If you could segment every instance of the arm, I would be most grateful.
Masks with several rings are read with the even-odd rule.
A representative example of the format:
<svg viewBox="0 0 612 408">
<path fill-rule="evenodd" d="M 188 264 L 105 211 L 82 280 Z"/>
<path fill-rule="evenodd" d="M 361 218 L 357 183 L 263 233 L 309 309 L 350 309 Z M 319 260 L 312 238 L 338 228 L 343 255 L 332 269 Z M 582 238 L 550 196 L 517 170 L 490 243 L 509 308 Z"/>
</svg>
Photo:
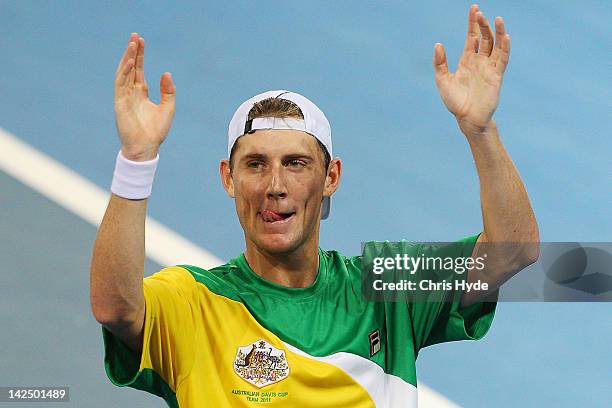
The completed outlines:
<svg viewBox="0 0 612 408">
<path fill-rule="evenodd" d="M 140 352 L 145 312 L 143 286 L 145 251 L 145 224 L 147 200 L 129 200 L 113 194 L 99 229 L 93 251 L 90 273 L 90 300 L 94 317 L 133 350 Z M 175 88 L 170 75 L 165 73 L 161 78 L 161 101 L 158 106 L 148 99 L 147 85 L 144 79 L 144 39 L 133 33 L 130 37 L 129 44 L 117 68 L 115 80 L 115 103 L 116 123 L 121 142 L 121 150 L 124 157 L 134 161 L 146 161 L 156 157 L 160 146 L 168 133 L 174 113 Z"/>
<path fill-rule="evenodd" d="M 490 124 L 481 134 L 466 132 L 479 177 L 482 214 L 484 229 L 475 246 L 472 257 L 487 256 L 484 269 L 480 271 L 473 269 L 468 272 L 468 282 L 480 281 L 489 283 L 489 292 L 494 291 L 519 271 L 536 261 L 539 255 L 539 235 L 538 226 L 524 185 L 517 170 L 502 143 L 495 123 L 492 119 Z M 487 293 L 464 292 L 462 299 L 462 306 L 469 306 Z"/>
<path fill-rule="evenodd" d="M 91 285 L 90 296 L 93 313 L 97 321 L 122 340 L 131 349 L 140 353 L 145 312 L 142 282 L 144 275 L 144 237 L 147 200 L 130 200 L 119 197 L 113 194 L 99 229 L 94 246 L 91 264 Z"/>
<path fill-rule="evenodd" d="M 510 36 L 506 33 L 502 17 L 495 17 L 495 41 L 487 19 L 476 5 L 471 5 L 468 17 L 468 31 L 462 55 L 455 73 L 449 73 L 444 47 L 436 43 L 433 61 L 436 83 L 443 101 L 450 112 L 454 114 L 460 129 L 467 139 L 475 161 L 480 181 L 482 210 L 484 229 L 478 240 L 472 256 L 476 257 L 488 253 L 485 268 L 480 271 L 473 269 L 468 272 L 468 283 L 480 280 L 489 284 L 489 293 L 494 291 L 512 276 L 528 265 L 536 261 L 539 255 L 539 234 L 537 224 L 525 188 L 515 167 L 502 144 L 493 115 L 498 105 L 503 75 L 509 60 L 510 46 Z M 462 295 L 461 306 L 468 306 L 487 294 L 470 292 Z"/>
</svg>

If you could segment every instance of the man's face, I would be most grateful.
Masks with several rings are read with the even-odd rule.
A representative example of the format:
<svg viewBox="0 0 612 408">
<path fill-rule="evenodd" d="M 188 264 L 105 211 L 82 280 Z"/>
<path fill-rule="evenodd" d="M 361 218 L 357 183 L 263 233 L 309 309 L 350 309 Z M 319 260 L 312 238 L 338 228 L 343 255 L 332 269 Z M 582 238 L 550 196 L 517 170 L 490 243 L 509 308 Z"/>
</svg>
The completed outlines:
<svg viewBox="0 0 612 408">
<path fill-rule="evenodd" d="M 275 254 L 292 252 L 314 239 L 318 243 L 321 203 L 323 194 L 331 194 L 324 167 L 324 158 L 316 139 L 305 132 L 294 130 L 258 130 L 240 137 L 232 158 L 233 169 L 229 175 L 229 162 L 223 161 L 221 165 L 221 173 L 225 188 L 229 195 L 235 198 L 236 209 L 248 246 L 249 241 L 262 251 Z"/>
</svg>

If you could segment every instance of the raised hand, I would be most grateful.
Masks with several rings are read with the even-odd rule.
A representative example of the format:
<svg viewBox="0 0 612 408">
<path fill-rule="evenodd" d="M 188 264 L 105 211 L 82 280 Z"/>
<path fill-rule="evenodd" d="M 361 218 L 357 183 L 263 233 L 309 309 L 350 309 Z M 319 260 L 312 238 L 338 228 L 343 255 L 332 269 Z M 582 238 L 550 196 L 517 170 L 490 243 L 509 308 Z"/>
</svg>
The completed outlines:
<svg viewBox="0 0 612 408">
<path fill-rule="evenodd" d="M 144 74 L 144 54 L 145 40 L 136 33 L 131 33 L 128 46 L 117 67 L 115 81 L 115 99 L 114 103 L 117 129 L 120 137 L 122 154 L 128 159 L 136 161 L 142 161 L 154 159 L 170 128 L 174 113 L 175 95 L 176 91 L 170 72 L 165 72 L 160 78 L 160 90 L 161 100 L 159 104 L 153 103 L 148 96 L 148 89 Z"/>
<path fill-rule="evenodd" d="M 488 21 L 476 5 L 472 5 L 469 10 L 468 21 L 468 31 L 463 52 L 455 73 L 449 72 L 445 50 L 442 44 L 437 43 L 435 47 L 433 61 L 436 83 L 443 101 L 450 112 L 454 114 L 463 131 L 480 131 L 486 128 L 489 124 L 498 104 L 503 75 L 509 60 L 510 44 L 510 37 L 505 30 L 503 19 L 499 17 L 495 17 L 495 41 Z"/>
</svg>

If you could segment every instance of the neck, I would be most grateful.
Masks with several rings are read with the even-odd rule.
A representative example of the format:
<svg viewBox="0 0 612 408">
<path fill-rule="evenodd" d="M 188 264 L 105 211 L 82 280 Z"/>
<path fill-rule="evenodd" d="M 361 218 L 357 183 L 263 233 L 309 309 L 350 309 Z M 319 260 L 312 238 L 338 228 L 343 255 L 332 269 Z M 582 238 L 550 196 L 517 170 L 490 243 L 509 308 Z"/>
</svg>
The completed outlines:
<svg viewBox="0 0 612 408">
<path fill-rule="evenodd" d="M 296 288 L 302 288 L 310 286 L 315 280 L 317 276 L 319 267 L 318 244 L 318 240 L 312 240 L 312 242 L 302 245 L 299 249 L 286 253 L 274 254 L 264 251 L 248 240 L 245 253 L 245 257 L 250 267 L 256 274 L 265 279 L 280 285 Z"/>
</svg>

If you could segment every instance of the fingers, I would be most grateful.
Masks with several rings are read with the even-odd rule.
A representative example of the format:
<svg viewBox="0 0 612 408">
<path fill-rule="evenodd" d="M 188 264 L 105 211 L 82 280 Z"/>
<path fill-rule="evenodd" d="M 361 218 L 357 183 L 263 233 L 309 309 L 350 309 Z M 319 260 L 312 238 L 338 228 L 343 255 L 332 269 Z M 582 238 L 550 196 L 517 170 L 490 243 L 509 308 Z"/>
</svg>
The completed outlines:
<svg viewBox="0 0 612 408">
<path fill-rule="evenodd" d="M 165 107 L 172 110 L 174 109 L 174 104 L 175 100 L 176 90 L 174 83 L 172 79 L 171 73 L 166 72 L 161 76 L 160 83 L 160 104 Z"/>
<path fill-rule="evenodd" d="M 128 46 L 128 59 L 119 69 L 121 70 L 117 74 L 116 81 L 117 86 L 123 86 L 129 83 L 130 74 L 133 70 L 135 63 L 136 44 L 131 42 Z"/>
<path fill-rule="evenodd" d="M 138 33 L 133 33 L 130 37 L 128 45 L 121 59 L 117 68 L 116 73 L 115 83 L 117 86 L 121 86 L 125 85 L 128 81 L 128 77 L 135 63 L 136 52 L 137 48 L 137 44 L 136 42 L 138 37 Z"/>
<path fill-rule="evenodd" d="M 135 67 L 135 84 L 146 85 L 146 82 L 144 74 L 144 52 L 145 42 L 143 37 L 139 37 L 138 42 L 138 51 L 136 56 Z"/>
<path fill-rule="evenodd" d="M 479 54 L 489 57 L 491 55 L 493 48 L 493 34 L 490 26 L 488 21 L 484 15 L 480 10 L 476 15 L 477 20 L 480 31 L 482 36 L 479 49 Z"/>
<path fill-rule="evenodd" d="M 510 36 L 506 33 L 504 22 L 501 16 L 495 18 L 494 22 L 496 34 L 495 35 L 495 46 L 491 56 L 493 60 L 493 63 L 500 73 L 504 72 L 509 60 L 510 42 Z"/>
<path fill-rule="evenodd" d="M 459 67 L 468 65 L 473 58 L 474 54 L 478 55 L 480 60 L 480 55 L 488 58 L 488 62 L 502 73 L 504 72 L 509 61 L 510 43 L 510 38 L 505 29 L 503 18 L 497 16 L 494 21 L 495 29 L 495 39 L 488 21 L 475 3 L 470 8 L 468 14 L 468 29 L 463 52 L 459 62 Z M 436 70 L 436 74 L 442 73 L 441 67 Z M 443 55 L 444 63 L 446 66 L 446 56 Z M 441 49 L 442 55 L 444 52 L 442 47 Z"/>
<path fill-rule="evenodd" d="M 437 42 L 434 47 L 434 53 L 433 62 L 435 74 L 436 84 L 444 76 L 448 73 L 448 68 L 446 54 L 443 45 Z"/>
<path fill-rule="evenodd" d="M 511 39 L 509 34 L 504 34 L 501 40 L 501 49 L 499 52 L 499 58 L 496 63 L 496 67 L 499 72 L 502 73 L 504 72 L 507 66 L 509 59 Z"/>
<path fill-rule="evenodd" d="M 144 74 L 144 54 L 145 40 L 136 33 L 132 33 L 130 37 L 128 46 L 120 61 L 116 73 L 115 85 L 118 92 L 127 85 L 142 85 L 138 88 L 142 90 L 147 94 L 147 86 Z M 176 90 L 170 73 L 164 73 L 160 81 L 161 103 L 172 109 L 174 108 L 174 101 Z"/>
<path fill-rule="evenodd" d="M 129 57 L 129 44 L 132 42 L 136 42 L 138 35 L 137 33 L 132 33 L 128 41 L 128 46 L 125 51 L 121 58 L 117 67 L 116 73 L 118 73 Z"/>
<path fill-rule="evenodd" d="M 144 54 L 145 40 L 136 33 L 132 33 L 130 37 L 128 46 L 118 66 L 116 74 L 116 85 L 122 87 L 129 84 L 140 85 L 146 94 L 147 92 L 147 86 L 144 74 Z"/>
<path fill-rule="evenodd" d="M 473 53 L 478 51 L 479 34 L 480 34 L 477 20 L 476 15 L 478 12 L 478 5 L 472 5 L 469 10 L 468 17 L 468 27 L 466 39 L 464 47 L 464 52 Z"/>
<path fill-rule="evenodd" d="M 499 17 L 496 17 L 494 21 L 495 31 L 495 47 L 494 52 L 498 52 L 501 51 L 502 40 L 506 33 L 504 23 L 502 17 L 498 16 Z"/>
<path fill-rule="evenodd" d="M 134 84 L 135 76 L 135 64 L 138 53 L 139 42 L 138 40 L 139 36 L 138 35 L 135 41 L 135 45 L 131 45 L 131 47 L 133 47 L 132 53 L 130 56 L 130 61 L 133 61 L 130 65 L 131 67 L 127 73 L 126 80 L 126 85 L 130 85 Z"/>
</svg>

